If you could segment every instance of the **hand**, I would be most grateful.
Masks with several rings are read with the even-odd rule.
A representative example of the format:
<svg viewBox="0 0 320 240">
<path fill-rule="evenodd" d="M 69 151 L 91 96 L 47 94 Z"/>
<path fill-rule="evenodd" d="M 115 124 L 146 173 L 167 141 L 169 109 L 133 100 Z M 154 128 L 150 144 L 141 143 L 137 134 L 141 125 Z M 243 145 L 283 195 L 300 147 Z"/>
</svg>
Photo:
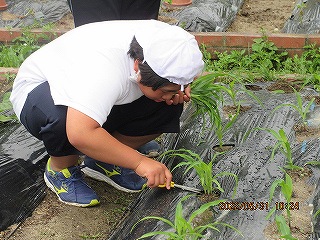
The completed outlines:
<svg viewBox="0 0 320 240">
<path fill-rule="evenodd" d="M 170 185 L 172 178 L 172 174 L 164 164 L 152 159 L 148 158 L 144 158 L 139 164 L 136 168 L 135 171 L 137 174 L 148 179 L 147 182 L 147 186 L 152 188 L 157 187 L 162 184 L 165 184 L 167 189 L 170 189 Z"/>
<path fill-rule="evenodd" d="M 180 104 L 184 102 L 189 102 L 191 97 L 191 88 L 189 84 L 188 87 L 185 88 L 184 92 L 183 92 L 179 90 L 178 93 L 174 94 L 172 98 L 170 100 L 166 100 L 166 104 L 169 105 L 175 104 L 174 105 Z"/>
</svg>

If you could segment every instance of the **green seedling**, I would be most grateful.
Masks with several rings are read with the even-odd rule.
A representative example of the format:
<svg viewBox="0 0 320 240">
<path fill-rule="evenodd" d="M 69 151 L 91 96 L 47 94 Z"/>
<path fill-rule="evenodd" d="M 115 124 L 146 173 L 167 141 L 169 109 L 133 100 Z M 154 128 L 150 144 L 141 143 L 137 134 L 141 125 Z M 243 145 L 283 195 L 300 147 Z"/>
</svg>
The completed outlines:
<svg viewBox="0 0 320 240">
<path fill-rule="evenodd" d="M 285 155 L 287 162 L 287 163 L 284 167 L 284 168 L 292 170 L 299 170 L 304 169 L 301 167 L 293 164 L 293 160 L 291 146 L 289 141 L 284 130 L 281 128 L 277 133 L 275 130 L 266 128 L 254 128 L 257 130 L 263 130 L 268 132 L 274 136 L 277 140 L 277 142 L 273 148 L 270 159 L 273 160 L 275 154 L 278 149 Z"/>
<path fill-rule="evenodd" d="M 209 229 L 216 231 L 220 231 L 216 226 L 222 225 L 230 228 L 237 232 L 238 234 L 242 235 L 237 229 L 232 226 L 228 224 L 216 221 L 205 225 L 197 225 L 193 223 L 196 217 L 197 217 L 212 207 L 217 206 L 225 200 L 218 200 L 203 204 L 200 208 L 191 213 L 190 217 L 187 220 L 183 214 L 183 208 L 182 203 L 188 199 L 191 195 L 187 195 L 181 199 L 176 206 L 174 222 L 173 222 L 168 219 L 162 217 L 152 216 L 148 216 L 141 219 L 132 227 L 131 232 L 135 228 L 137 224 L 143 221 L 150 220 L 156 220 L 161 221 L 173 228 L 167 231 L 157 231 L 149 232 L 144 234 L 137 239 L 143 239 L 158 235 L 163 235 L 169 237 L 166 239 L 175 240 L 197 240 L 202 238 L 205 231 Z"/>
<path fill-rule="evenodd" d="M 218 174 L 214 175 L 212 174 L 213 170 L 213 164 L 216 160 L 216 157 L 222 153 L 216 153 L 213 158 L 209 163 L 205 163 L 198 154 L 186 149 L 181 149 L 177 150 L 169 150 L 163 153 L 162 156 L 179 157 L 185 160 L 177 164 L 172 170 L 173 172 L 177 168 L 187 166 L 187 167 L 184 173 L 185 174 L 194 168 L 199 178 L 205 194 L 212 194 L 216 189 L 221 192 L 225 192 L 218 180 L 219 177 L 228 176 L 232 176 L 235 180 L 235 185 L 232 197 L 235 197 L 236 191 L 238 184 L 238 179 L 237 175 L 229 172 L 222 172 Z M 215 184 L 215 187 L 212 185 Z"/>
<path fill-rule="evenodd" d="M 208 74 L 200 77 L 191 83 L 191 103 L 195 108 L 195 113 L 192 115 L 196 116 L 201 115 L 205 120 L 205 115 L 209 115 L 210 122 L 213 123 L 217 117 L 219 113 L 217 100 L 221 99 L 218 86 L 214 84 L 214 80 L 218 77 L 226 76 L 225 74 L 219 73 L 211 73 L 213 74 Z"/>
<path fill-rule="evenodd" d="M 305 107 L 304 108 L 303 100 L 299 92 L 292 88 L 295 93 L 297 102 L 296 104 L 288 103 L 281 104 L 273 109 L 272 114 L 277 110 L 281 108 L 286 106 L 294 108 L 299 114 L 304 124 L 306 124 L 307 113 L 310 111 L 310 108 L 313 103 L 315 99 L 313 98 L 309 101 Z"/>
<path fill-rule="evenodd" d="M 220 149 L 224 144 L 223 137 L 226 131 L 233 125 L 236 120 L 240 110 L 240 104 L 235 115 L 230 116 L 230 119 L 225 124 L 221 118 L 220 113 L 218 113 L 212 126 L 218 139 Z"/>
<path fill-rule="evenodd" d="M 195 116 L 199 115 L 203 117 L 205 122 L 205 116 L 208 115 L 211 124 L 218 138 L 220 147 L 224 144 L 222 139 L 225 132 L 233 125 L 236 120 L 239 113 L 240 107 L 240 102 L 237 102 L 236 97 L 237 93 L 244 91 L 248 94 L 254 98 L 259 102 L 260 100 L 253 95 L 250 91 L 248 91 L 244 88 L 240 90 L 236 89 L 236 82 L 241 82 L 237 76 L 231 74 L 217 73 L 212 73 L 199 78 L 191 84 L 191 102 L 196 109 L 194 115 Z M 225 125 L 222 119 L 218 106 L 224 102 L 223 93 L 226 93 L 231 99 L 234 105 L 238 107 L 238 110 L 236 114 L 230 117 L 229 121 Z M 235 80 L 231 81 L 227 84 L 223 84 L 220 82 L 214 83 L 217 78 L 230 78 Z"/>
<path fill-rule="evenodd" d="M 283 169 L 281 169 L 285 174 L 285 179 L 278 179 L 273 182 L 270 189 L 270 193 L 269 202 L 271 202 L 274 196 L 275 189 L 278 187 L 282 188 L 281 189 L 281 191 L 284 196 L 286 200 L 287 205 L 286 207 L 286 211 L 289 223 L 289 228 L 290 226 L 291 218 L 290 207 L 290 203 L 292 195 L 293 189 L 292 179 L 291 179 L 290 175 L 286 173 Z M 276 205 L 270 212 L 267 216 L 266 218 L 269 219 L 271 216 L 276 210 Z"/>
<path fill-rule="evenodd" d="M 305 165 L 311 165 L 320 167 L 320 161 L 308 161 L 310 162 L 306 162 Z"/>
<path fill-rule="evenodd" d="M 10 92 L 6 92 L 3 97 L 2 102 L 0 102 L 0 122 L 6 122 L 14 120 L 17 120 L 17 118 L 15 114 L 8 115 L 7 111 L 12 109 L 12 105 L 9 99 L 11 94 Z"/>
<path fill-rule="evenodd" d="M 250 96 L 252 98 L 258 103 L 262 106 L 263 104 L 260 100 L 260 99 L 255 96 L 252 92 L 246 89 L 243 85 L 243 80 L 235 75 L 228 74 L 230 78 L 231 76 L 234 80 L 228 82 L 228 84 L 224 85 L 220 85 L 221 91 L 225 92 L 231 99 L 234 106 L 238 106 L 242 104 L 241 103 L 240 101 L 237 101 L 236 97 L 238 93 L 243 92 Z M 236 84 L 240 84 L 241 87 L 238 89 L 236 88 Z"/>
<path fill-rule="evenodd" d="M 275 219 L 278 230 L 281 235 L 280 237 L 283 239 L 294 240 L 298 240 L 298 239 L 293 237 L 291 233 L 290 227 L 287 224 L 285 218 L 281 215 L 276 215 Z"/>
</svg>

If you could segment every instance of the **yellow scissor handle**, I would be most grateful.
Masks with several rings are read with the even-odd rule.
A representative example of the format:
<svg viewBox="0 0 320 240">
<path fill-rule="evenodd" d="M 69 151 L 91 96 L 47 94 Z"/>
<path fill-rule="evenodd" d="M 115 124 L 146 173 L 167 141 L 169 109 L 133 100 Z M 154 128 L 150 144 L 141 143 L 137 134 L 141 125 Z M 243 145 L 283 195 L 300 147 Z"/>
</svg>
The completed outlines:
<svg viewBox="0 0 320 240">
<path fill-rule="evenodd" d="M 166 184 L 162 184 L 158 185 L 158 187 L 162 188 L 166 187 Z M 171 182 L 170 185 L 170 187 L 174 187 L 174 182 Z"/>
</svg>

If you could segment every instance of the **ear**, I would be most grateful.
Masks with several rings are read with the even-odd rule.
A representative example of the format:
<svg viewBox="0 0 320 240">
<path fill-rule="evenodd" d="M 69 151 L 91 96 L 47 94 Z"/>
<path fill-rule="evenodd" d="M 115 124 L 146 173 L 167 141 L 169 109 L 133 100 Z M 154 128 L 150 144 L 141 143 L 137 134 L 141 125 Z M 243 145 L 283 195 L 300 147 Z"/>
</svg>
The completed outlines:
<svg viewBox="0 0 320 240">
<path fill-rule="evenodd" d="M 139 66 L 138 66 L 140 61 L 137 59 L 135 60 L 134 61 L 134 68 L 135 72 L 138 72 L 139 68 Z"/>
</svg>

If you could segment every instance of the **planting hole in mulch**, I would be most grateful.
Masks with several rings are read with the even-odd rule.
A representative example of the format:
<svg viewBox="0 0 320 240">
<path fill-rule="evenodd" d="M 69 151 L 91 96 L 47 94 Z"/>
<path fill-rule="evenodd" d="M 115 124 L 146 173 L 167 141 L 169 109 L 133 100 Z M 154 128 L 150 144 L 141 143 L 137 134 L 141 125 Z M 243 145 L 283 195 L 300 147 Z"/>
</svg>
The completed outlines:
<svg viewBox="0 0 320 240">
<path fill-rule="evenodd" d="M 257 85 L 252 84 L 248 85 L 250 84 L 246 84 L 245 87 L 247 90 L 256 91 L 262 90 L 263 88 Z"/>
<path fill-rule="evenodd" d="M 302 86 L 299 85 L 291 82 L 285 81 L 278 81 L 265 88 L 269 91 L 273 91 L 280 90 L 284 91 L 284 93 L 292 93 L 295 91 L 293 90 L 299 91 L 300 90 Z"/>
</svg>

